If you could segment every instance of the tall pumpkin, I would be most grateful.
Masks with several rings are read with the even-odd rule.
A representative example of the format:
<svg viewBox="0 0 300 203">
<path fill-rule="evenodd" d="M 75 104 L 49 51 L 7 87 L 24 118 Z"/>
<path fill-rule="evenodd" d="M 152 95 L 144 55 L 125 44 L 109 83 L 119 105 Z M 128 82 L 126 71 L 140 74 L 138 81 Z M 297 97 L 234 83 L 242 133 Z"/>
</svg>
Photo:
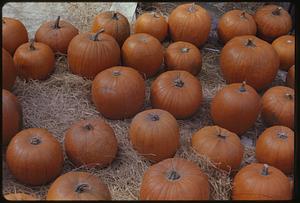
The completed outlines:
<svg viewBox="0 0 300 203">
<path fill-rule="evenodd" d="M 295 65 L 293 65 L 289 70 L 287 76 L 286 75 L 286 80 L 287 86 L 288 86 L 294 89 L 295 85 Z"/>
<path fill-rule="evenodd" d="M 282 36 L 273 41 L 272 44 L 273 47 L 276 51 L 279 57 L 280 61 L 280 69 L 286 71 L 288 71 L 291 66 L 295 64 L 295 36 L 291 35 L 285 35 L 283 36 Z"/>
<path fill-rule="evenodd" d="M 2 85 L 4 89 L 10 90 L 14 84 L 14 83 L 16 79 L 17 74 L 13 59 L 9 52 L 2 48 Z"/>
</svg>

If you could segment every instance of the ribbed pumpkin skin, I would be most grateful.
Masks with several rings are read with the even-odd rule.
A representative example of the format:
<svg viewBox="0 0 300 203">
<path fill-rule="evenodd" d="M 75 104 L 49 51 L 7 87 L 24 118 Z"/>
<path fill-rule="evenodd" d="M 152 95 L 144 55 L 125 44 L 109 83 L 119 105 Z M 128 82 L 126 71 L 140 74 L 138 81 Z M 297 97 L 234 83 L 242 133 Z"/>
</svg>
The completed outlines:
<svg viewBox="0 0 300 203">
<path fill-rule="evenodd" d="M 9 90 L 11 89 L 14 84 L 14 83 L 16 79 L 17 74 L 13 59 L 9 52 L 2 48 L 2 88 Z"/>
<path fill-rule="evenodd" d="M 270 166 L 268 167 L 269 175 L 265 176 L 262 175 L 263 164 L 257 163 L 253 163 L 246 166 L 239 171 L 235 176 L 233 181 L 233 185 L 232 200 L 289 200 L 293 197 L 290 188 L 290 182 L 287 176 L 278 169 L 274 167 Z"/>
<path fill-rule="evenodd" d="M 202 7 L 198 5 L 194 4 L 182 4 L 174 9 L 171 13 L 168 19 L 169 29 L 170 34 L 173 41 L 184 41 L 189 42 L 193 44 L 198 47 L 202 45 L 207 41 L 211 27 L 211 17 L 209 13 Z"/>
<path fill-rule="evenodd" d="M 38 200 L 37 198 L 31 195 L 23 193 L 12 193 L 4 195 L 4 197 L 6 200 L 15 201 L 25 200 L 27 201 Z"/>
<path fill-rule="evenodd" d="M 218 126 L 207 126 L 202 128 L 195 133 L 192 137 L 192 148 L 198 153 L 207 157 L 223 170 L 234 170 L 238 169 L 241 163 L 243 157 L 244 149 L 243 145 L 241 144 L 240 139 L 236 134 Z"/>
<path fill-rule="evenodd" d="M 289 86 L 289 87 L 294 89 L 295 85 L 295 67 L 294 65 L 289 69 L 286 80 L 287 86 Z"/>
<path fill-rule="evenodd" d="M 256 159 L 261 163 L 266 163 L 279 169 L 284 173 L 289 174 L 293 172 L 294 166 L 294 132 L 290 129 L 284 126 L 273 126 L 268 128 L 261 134 L 256 142 Z"/>
<path fill-rule="evenodd" d="M 273 47 L 276 51 L 280 59 L 280 69 L 286 71 L 288 71 L 291 66 L 295 64 L 295 36 L 291 35 L 286 35 L 282 36 L 273 41 L 272 44 Z"/>
<path fill-rule="evenodd" d="M 69 172 L 63 175 L 62 175 L 55 180 L 50 187 L 47 194 L 47 200 L 111 200 L 110 192 L 107 186 L 96 176 L 92 174 L 85 172 Z"/>
<path fill-rule="evenodd" d="M 257 90 L 261 90 L 271 84 L 271 82 L 275 79 L 279 66 L 279 58 L 276 52 L 270 44 L 254 36 L 250 35 L 236 37 L 227 42 L 221 51 L 220 62 L 221 71 L 225 80 L 228 84 L 240 82 L 245 81 L 251 86 Z"/>
<path fill-rule="evenodd" d="M 171 159 L 166 159 L 156 164 L 149 167 L 144 174 L 141 186 L 140 193 L 140 200 L 209 200 L 210 191 L 209 187 L 208 178 L 195 163 L 181 158 L 169 158 Z M 171 171 L 175 171 L 179 178 L 174 180 L 170 176 Z"/>
</svg>

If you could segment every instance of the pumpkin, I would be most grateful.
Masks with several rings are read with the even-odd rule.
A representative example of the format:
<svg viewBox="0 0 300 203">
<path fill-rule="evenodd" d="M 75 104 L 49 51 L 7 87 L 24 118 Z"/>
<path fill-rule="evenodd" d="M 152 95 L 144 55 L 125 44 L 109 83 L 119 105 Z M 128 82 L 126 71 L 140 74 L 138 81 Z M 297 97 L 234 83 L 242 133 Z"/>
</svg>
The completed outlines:
<svg viewBox="0 0 300 203">
<path fill-rule="evenodd" d="M 192 44 L 187 42 L 186 42 L 179 41 L 174 43 L 170 44 L 166 50 L 164 57 L 165 67 L 166 65 L 167 70 L 184 70 L 189 72 L 194 75 L 196 75 L 201 71 L 202 61 L 202 57 L 200 52 L 198 48 Z"/>
<path fill-rule="evenodd" d="M 97 75 L 93 81 L 92 86 L 92 100 L 96 107 L 99 112 L 104 116 L 111 119 L 119 119 L 130 118 L 143 109 L 145 98 L 145 83 L 143 78 L 137 71 L 130 67 L 116 66 L 103 71 Z"/>
<path fill-rule="evenodd" d="M 241 163 L 243 156 L 244 148 L 240 141 L 240 138 L 236 134 L 218 126 L 207 126 L 202 128 L 195 133 L 192 137 L 191 141 L 192 143 L 192 147 L 198 154 L 203 155 L 207 157 L 212 161 L 220 168 L 227 171 L 234 170 L 238 169 Z"/>
<path fill-rule="evenodd" d="M 73 124 L 67 131 L 65 135 L 64 142 L 65 150 L 68 157 L 77 167 L 84 165 L 92 166 L 96 165 L 105 166 L 109 165 L 114 159 L 117 153 L 118 145 L 113 129 L 101 119 L 93 119 L 83 120 Z"/>
<path fill-rule="evenodd" d="M 273 41 L 276 38 L 289 33 L 292 28 L 292 19 L 290 15 L 286 10 L 279 6 L 275 5 L 266 5 L 257 9 L 257 10 L 254 16 L 254 19 L 257 25 L 258 36 L 263 39 L 269 42 Z"/>
<path fill-rule="evenodd" d="M 202 87 L 200 81 L 193 75 L 186 71 L 176 70 L 168 71 L 163 73 L 157 77 L 151 86 L 151 97 L 150 97 L 153 108 L 157 108 L 165 110 L 169 112 L 177 119 L 182 119 L 190 117 L 198 110 L 201 105 L 202 101 Z"/>
<path fill-rule="evenodd" d="M 258 90 L 262 89 L 269 85 L 275 79 L 279 66 L 279 60 L 278 56 L 276 52 L 270 44 L 254 36 L 250 35 L 245 35 L 243 36 L 239 36 L 232 39 L 226 43 L 221 52 L 220 59 L 221 73 L 222 71 L 223 76 L 227 83 L 236 83 L 244 81 L 247 81 L 248 84 Z"/>
<path fill-rule="evenodd" d="M 44 80 L 48 78 L 50 74 L 54 71 L 55 67 L 55 57 L 53 52 L 51 48 L 47 45 L 39 42 L 35 42 L 32 40 L 31 42 L 23 44 L 17 49 L 13 58 L 19 76 L 27 80 L 32 79 L 40 80 Z"/>
<path fill-rule="evenodd" d="M 48 45 L 48 46 L 52 48 L 53 52 L 59 52 L 65 54 L 67 53 L 68 46 L 70 42 L 78 33 L 78 29 L 75 27 L 70 23 L 66 21 L 60 20 L 60 16 L 58 16 L 56 20 L 57 21 L 51 21 L 45 22 L 40 26 L 35 34 L 35 39 L 37 42 L 41 42 Z"/>
<path fill-rule="evenodd" d="M 179 127 L 175 118 L 168 112 L 163 110 L 157 109 L 144 110 L 146 111 L 141 112 L 134 117 L 130 125 L 129 133 L 131 144 L 132 142 L 133 147 L 137 152 L 153 162 L 157 162 L 167 158 L 173 157 L 179 147 L 180 143 Z"/>
<path fill-rule="evenodd" d="M 272 44 L 273 47 L 276 51 L 279 57 L 280 61 L 280 69 L 286 71 L 288 71 L 291 66 L 295 64 L 295 36 L 291 35 L 285 35 L 283 36 L 282 36 L 273 41 Z"/>
<path fill-rule="evenodd" d="M 289 69 L 286 79 L 287 86 L 288 86 L 294 89 L 295 85 L 295 67 L 294 65 Z"/>
<path fill-rule="evenodd" d="M 121 47 L 126 39 L 129 37 L 130 33 L 130 25 L 127 18 L 125 16 L 118 12 L 114 11 L 107 11 L 99 14 L 95 17 L 92 26 L 92 32 L 96 32 L 100 30 L 100 29 L 104 29 L 105 32 L 115 38 L 119 45 Z"/>
<path fill-rule="evenodd" d="M 18 133 L 22 126 L 22 108 L 16 96 L 7 90 L 3 89 L 2 90 L 2 141 L 3 145 L 7 145 L 10 141 L 12 137 L 16 135 Z"/>
<path fill-rule="evenodd" d="M 45 129 L 37 128 L 30 128 L 21 131 L 13 137 L 7 148 L 6 155 L 6 159 L 7 165 L 10 171 L 15 178 L 22 183 L 34 186 L 46 184 L 54 179 L 59 175 L 62 170 L 63 164 L 63 152 L 61 147 L 59 143 L 50 132 Z"/>
<path fill-rule="evenodd" d="M 16 19 L 7 17 L 2 17 L 2 47 L 8 51 L 13 57 L 14 54 L 16 49 L 21 45 L 27 42 L 28 42 L 28 33 L 25 27 L 22 22 Z"/>
<path fill-rule="evenodd" d="M 293 197 L 290 189 L 290 182 L 287 176 L 278 169 L 274 167 L 259 163 L 252 163 L 242 168 L 235 176 L 233 181 L 233 185 L 232 200 L 289 200 Z"/>
<path fill-rule="evenodd" d="M 151 35 L 156 38 L 161 42 L 165 39 L 168 33 L 168 24 L 163 16 L 162 16 L 155 12 L 153 13 L 145 12 L 147 13 L 144 13 L 138 17 L 135 23 L 135 33 L 146 33 Z"/>
<path fill-rule="evenodd" d="M 261 134 L 256 142 L 256 152 L 255 152 L 257 160 L 262 163 L 266 163 L 275 167 L 279 169 L 284 173 L 289 174 L 293 172 L 294 164 L 294 132 L 290 129 L 284 126 L 273 126 L 268 128 Z"/>
<path fill-rule="evenodd" d="M 207 175 L 203 173 L 199 167 L 194 163 L 188 160 L 180 158 L 170 158 L 162 161 L 149 167 L 144 174 L 143 177 L 140 190 L 140 200 L 208 200 L 210 195 L 210 191 L 209 186 L 208 179 Z"/>
<path fill-rule="evenodd" d="M 4 197 L 6 200 L 13 201 L 29 201 L 38 200 L 37 198 L 31 195 L 23 193 L 12 193 L 4 195 Z"/>
<path fill-rule="evenodd" d="M 233 38 L 237 36 L 248 35 L 256 35 L 257 30 L 256 25 L 256 24 L 253 17 L 249 14 L 247 12 L 235 9 L 230 11 L 229 11 L 222 15 L 218 22 L 217 30 L 219 39 L 225 44 L 226 43 Z"/>
<path fill-rule="evenodd" d="M 17 74 L 13 59 L 11 55 L 3 48 L 2 49 L 2 87 L 5 89 L 10 90 L 14 84 L 14 83 L 16 79 Z"/>
<path fill-rule="evenodd" d="M 120 50 L 119 46 L 117 42 L 114 38 L 107 34 L 103 33 L 105 29 L 102 29 L 96 33 L 87 33 L 79 34 L 72 39 L 69 45 L 68 50 L 68 62 L 71 72 L 75 74 L 80 75 L 89 79 L 93 79 L 98 73 L 105 69 L 109 68 L 113 66 L 119 65 L 120 61 Z"/>
<path fill-rule="evenodd" d="M 261 109 L 261 104 L 260 97 L 255 90 L 244 82 L 242 83 L 234 83 L 226 86 L 217 92 L 211 103 L 211 115 L 214 123 L 222 127 L 239 135 L 245 133 L 248 129 L 252 127 L 257 119 Z"/>
<path fill-rule="evenodd" d="M 46 199 L 49 200 L 111 200 L 110 192 L 107 186 L 96 176 L 92 174 L 85 172 L 69 172 L 63 175 L 62 175 L 55 180 L 50 187 L 48 191 Z"/>
<path fill-rule="evenodd" d="M 163 61 L 163 48 L 159 41 L 154 37 L 148 34 L 144 33 L 139 33 L 131 35 L 129 38 L 127 38 L 122 47 L 122 60 L 124 65 L 131 67 L 146 75 L 146 77 L 151 77 L 155 75 L 158 71 Z"/>
<path fill-rule="evenodd" d="M 264 94 L 262 98 L 262 111 L 261 115 L 263 120 L 266 124 L 270 126 L 275 125 L 281 125 L 294 129 L 294 100 L 295 98 L 294 91 L 292 88 L 281 86 L 276 86 L 267 90 Z"/>
<path fill-rule="evenodd" d="M 189 42 L 193 44 L 198 47 L 206 42 L 208 38 L 211 27 L 211 19 L 210 15 L 207 10 L 200 6 L 193 3 L 183 4 L 176 7 L 171 13 L 168 19 L 169 29 L 170 34 L 173 41 L 184 41 Z"/>
</svg>

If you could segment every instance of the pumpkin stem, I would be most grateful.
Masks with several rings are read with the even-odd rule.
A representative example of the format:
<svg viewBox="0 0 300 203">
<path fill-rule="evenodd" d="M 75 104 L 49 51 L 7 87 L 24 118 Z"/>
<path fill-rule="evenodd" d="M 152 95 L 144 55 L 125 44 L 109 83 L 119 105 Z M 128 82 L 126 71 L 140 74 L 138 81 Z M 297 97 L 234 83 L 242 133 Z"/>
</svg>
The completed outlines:
<svg viewBox="0 0 300 203">
<path fill-rule="evenodd" d="M 117 20 L 119 20 L 118 15 L 118 14 L 115 10 L 113 13 L 112 19 Z"/>
<path fill-rule="evenodd" d="M 158 121 L 160 119 L 159 115 L 151 113 L 149 115 L 150 120 L 153 121 Z"/>
<path fill-rule="evenodd" d="M 98 36 L 105 31 L 104 30 L 103 28 L 101 29 L 94 35 L 92 35 L 90 39 L 94 41 L 99 41 Z"/>
<path fill-rule="evenodd" d="M 37 145 L 41 143 L 41 142 L 40 138 L 36 137 L 32 137 L 30 141 L 30 144 L 35 145 Z"/>
<path fill-rule="evenodd" d="M 289 100 L 293 100 L 293 95 L 289 93 L 286 93 L 285 95 Z"/>
<path fill-rule="evenodd" d="M 287 139 L 288 137 L 286 133 L 284 132 L 278 132 L 277 134 L 278 138 L 283 139 Z"/>
<path fill-rule="evenodd" d="M 184 82 L 179 78 L 179 76 L 173 81 L 175 85 L 175 86 L 180 88 L 184 86 Z"/>
<path fill-rule="evenodd" d="M 269 175 L 269 174 L 268 170 L 269 168 L 268 164 L 264 164 L 263 167 L 262 172 L 261 170 L 261 175 L 265 176 Z"/>
<path fill-rule="evenodd" d="M 160 16 L 155 12 L 154 11 L 153 16 L 156 18 L 160 18 Z"/>
<path fill-rule="evenodd" d="M 114 70 L 112 73 L 113 76 L 117 76 L 121 75 L 120 71 L 118 70 Z"/>
<path fill-rule="evenodd" d="M 245 10 L 244 12 L 243 10 L 240 16 L 242 18 L 247 19 L 246 14 Z"/>
<path fill-rule="evenodd" d="M 59 25 L 60 17 L 59 15 L 56 20 L 54 25 L 54 29 L 59 29 L 61 27 Z"/>
<path fill-rule="evenodd" d="M 182 48 L 181 51 L 182 53 L 186 53 L 189 52 L 190 49 L 186 47 Z"/>
<path fill-rule="evenodd" d="M 75 191 L 77 193 L 82 193 L 88 190 L 89 185 L 85 183 L 84 183 L 77 185 Z"/>
<path fill-rule="evenodd" d="M 90 124 L 88 124 L 84 126 L 84 130 L 85 129 L 89 131 L 94 129 L 94 127 Z"/>
<path fill-rule="evenodd" d="M 188 9 L 188 11 L 192 13 L 196 11 L 195 4 L 195 3 L 194 1 Z"/>
<path fill-rule="evenodd" d="M 248 39 L 246 45 L 248 47 L 256 47 L 255 42 L 254 44 L 253 39 Z"/>
<path fill-rule="evenodd" d="M 30 42 L 30 50 L 36 50 L 35 46 L 34 45 L 34 39 L 31 39 Z"/>
<path fill-rule="evenodd" d="M 173 181 L 179 179 L 181 177 L 175 170 L 171 170 L 168 175 L 168 179 Z"/>
<path fill-rule="evenodd" d="M 277 7 L 276 9 L 272 11 L 273 16 L 274 15 L 278 15 L 277 16 L 281 15 L 281 13 L 282 7 Z"/>
<path fill-rule="evenodd" d="M 218 134 L 218 137 L 224 139 L 226 139 L 227 135 L 221 134 L 222 133 Z"/>
<path fill-rule="evenodd" d="M 241 92 L 245 92 L 246 91 L 245 84 L 246 86 L 246 81 L 243 81 L 241 86 L 239 90 Z"/>
</svg>

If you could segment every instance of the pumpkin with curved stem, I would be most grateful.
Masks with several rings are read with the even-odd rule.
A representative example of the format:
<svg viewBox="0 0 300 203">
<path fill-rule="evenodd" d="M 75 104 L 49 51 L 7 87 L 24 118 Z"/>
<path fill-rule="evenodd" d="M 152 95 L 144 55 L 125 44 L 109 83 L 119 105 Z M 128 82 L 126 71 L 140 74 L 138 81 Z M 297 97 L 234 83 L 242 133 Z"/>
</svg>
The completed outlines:
<svg viewBox="0 0 300 203">
<path fill-rule="evenodd" d="M 280 61 L 280 69 L 286 71 L 288 71 L 291 66 L 295 64 L 295 36 L 291 35 L 285 35 L 283 36 L 282 36 L 273 41 L 272 44 L 273 47 L 276 51 L 279 57 Z"/>
<path fill-rule="evenodd" d="M 294 89 L 295 85 L 295 65 L 294 65 L 289 69 L 286 79 L 287 86 L 288 86 Z"/>
<path fill-rule="evenodd" d="M 23 193 L 12 193 L 4 195 L 4 197 L 6 200 L 15 201 L 25 201 L 23 200 L 27 201 L 38 200 L 37 198 L 31 195 Z"/>
<path fill-rule="evenodd" d="M 13 59 L 9 52 L 2 48 L 2 85 L 4 89 L 10 90 L 14 84 L 14 83 L 16 79 L 17 74 Z"/>
</svg>

